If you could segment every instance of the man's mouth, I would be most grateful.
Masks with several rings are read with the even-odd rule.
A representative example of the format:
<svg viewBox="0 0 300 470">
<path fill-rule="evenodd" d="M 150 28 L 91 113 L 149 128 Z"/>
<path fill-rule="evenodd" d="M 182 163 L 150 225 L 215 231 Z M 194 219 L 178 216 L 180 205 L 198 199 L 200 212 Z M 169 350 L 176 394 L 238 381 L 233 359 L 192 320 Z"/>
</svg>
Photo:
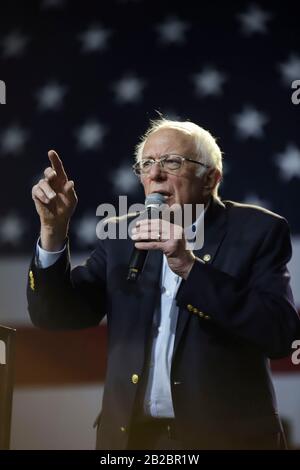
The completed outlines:
<svg viewBox="0 0 300 470">
<path fill-rule="evenodd" d="M 172 194 L 169 192 L 165 190 L 156 190 L 152 192 L 163 194 L 161 195 L 165 196 L 167 198 L 169 198 Z"/>
</svg>

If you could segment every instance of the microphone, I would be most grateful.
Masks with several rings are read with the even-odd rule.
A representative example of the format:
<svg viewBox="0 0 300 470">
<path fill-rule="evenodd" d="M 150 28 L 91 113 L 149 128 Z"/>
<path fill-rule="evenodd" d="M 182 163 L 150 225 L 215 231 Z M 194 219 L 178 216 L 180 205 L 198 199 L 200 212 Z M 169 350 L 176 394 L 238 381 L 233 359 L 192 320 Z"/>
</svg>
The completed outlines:
<svg viewBox="0 0 300 470">
<path fill-rule="evenodd" d="M 141 250 L 134 247 L 129 263 L 129 266 L 127 278 L 128 281 L 136 282 L 143 270 L 146 260 L 148 254 L 148 250 Z M 151 193 L 146 197 L 145 202 L 146 212 L 148 219 L 154 218 L 159 216 L 159 207 L 165 203 L 165 196 L 160 193 Z"/>
</svg>

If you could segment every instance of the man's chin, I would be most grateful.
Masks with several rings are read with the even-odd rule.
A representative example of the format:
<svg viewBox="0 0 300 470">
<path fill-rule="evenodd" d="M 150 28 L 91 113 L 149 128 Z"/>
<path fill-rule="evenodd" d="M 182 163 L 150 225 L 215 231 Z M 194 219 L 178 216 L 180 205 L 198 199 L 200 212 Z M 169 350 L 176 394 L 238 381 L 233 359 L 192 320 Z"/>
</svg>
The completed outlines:
<svg viewBox="0 0 300 470">
<path fill-rule="evenodd" d="M 173 206 L 171 205 L 176 204 L 176 201 L 174 196 L 172 195 L 167 196 L 165 198 L 165 203 L 169 206 Z"/>
</svg>

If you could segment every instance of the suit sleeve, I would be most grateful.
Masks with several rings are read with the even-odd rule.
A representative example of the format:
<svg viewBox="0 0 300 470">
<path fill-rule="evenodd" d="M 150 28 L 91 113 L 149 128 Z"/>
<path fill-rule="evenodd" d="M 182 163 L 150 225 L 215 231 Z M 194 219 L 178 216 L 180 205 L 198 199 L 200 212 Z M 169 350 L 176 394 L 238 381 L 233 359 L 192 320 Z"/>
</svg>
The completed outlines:
<svg viewBox="0 0 300 470">
<path fill-rule="evenodd" d="M 98 242 L 97 247 L 83 266 L 78 266 L 71 271 L 70 263 L 69 246 L 54 264 L 44 269 L 37 267 L 34 258 L 31 263 L 29 272 L 27 289 L 28 309 L 30 317 L 34 325 L 42 328 L 55 329 L 76 329 L 97 326 L 106 313 L 105 275 L 106 269 L 106 254 L 102 242 Z"/>
<path fill-rule="evenodd" d="M 262 350 L 264 354 L 271 358 L 279 358 L 290 354 L 292 342 L 295 338 L 299 329 L 299 317 L 294 305 L 290 284 L 290 277 L 286 265 L 291 256 L 291 244 L 288 226 L 285 220 L 278 218 L 269 228 L 261 245 L 253 261 L 249 282 L 243 284 L 239 279 L 221 271 L 213 266 L 196 261 L 187 280 L 183 284 L 177 295 L 177 303 L 181 307 L 200 312 L 203 320 L 214 323 L 229 333 L 254 345 Z"/>
</svg>

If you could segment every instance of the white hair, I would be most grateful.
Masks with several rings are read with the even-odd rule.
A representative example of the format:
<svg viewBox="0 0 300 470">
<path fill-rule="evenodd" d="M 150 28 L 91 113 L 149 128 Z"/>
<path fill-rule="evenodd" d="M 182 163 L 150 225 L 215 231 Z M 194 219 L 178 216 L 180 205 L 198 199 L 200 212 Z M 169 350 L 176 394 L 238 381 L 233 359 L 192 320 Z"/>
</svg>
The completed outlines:
<svg viewBox="0 0 300 470">
<path fill-rule="evenodd" d="M 194 139 L 196 159 L 213 168 L 217 169 L 222 177 L 223 172 L 222 157 L 222 153 L 215 139 L 210 132 L 190 121 L 175 121 L 163 118 L 160 118 L 150 121 L 150 126 L 142 137 L 140 142 L 135 149 L 135 155 L 136 161 L 140 161 L 142 159 L 142 155 L 145 143 L 148 137 L 153 133 L 159 130 L 166 129 L 173 129 L 181 131 L 189 135 Z M 218 197 L 218 189 L 220 182 L 220 180 L 211 193 L 216 197 Z M 203 170 L 207 170 L 203 167 L 198 166 L 197 173 L 199 175 L 203 174 Z"/>
</svg>

